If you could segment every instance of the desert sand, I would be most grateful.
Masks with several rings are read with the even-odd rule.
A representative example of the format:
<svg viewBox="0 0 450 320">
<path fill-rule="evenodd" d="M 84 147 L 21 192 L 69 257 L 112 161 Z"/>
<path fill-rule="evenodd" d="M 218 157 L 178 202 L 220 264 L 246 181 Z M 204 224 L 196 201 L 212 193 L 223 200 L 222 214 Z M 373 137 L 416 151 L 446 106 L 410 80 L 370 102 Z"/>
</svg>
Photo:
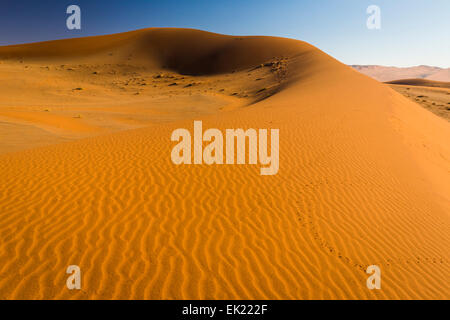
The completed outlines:
<svg viewBox="0 0 450 320">
<path fill-rule="evenodd" d="M 184 29 L 147 29 L 122 34 L 4 47 L 0 47 L 0 236 L 0 299 L 425 299 L 449 299 L 450 249 L 450 123 L 381 83 L 355 71 L 305 42 L 274 37 L 235 37 Z M 275 176 L 261 176 L 256 165 L 174 165 L 171 161 L 171 132 L 177 128 L 192 128 L 194 120 L 202 120 L 204 128 L 276 128 L 280 130 L 280 170 Z M 367 290 L 365 269 L 370 265 L 379 265 L 382 272 L 382 290 Z M 68 265 L 79 265 L 82 272 L 82 290 L 67 290 L 66 285 Z"/>
<path fill-rule="evenodd" d="M 402 94 L 430 111 L 443 118 L 450 121 L 450 82 L 433 81 L 421 79 L 403 79 L 387 82 L 391 88 Z"/>
</svg>

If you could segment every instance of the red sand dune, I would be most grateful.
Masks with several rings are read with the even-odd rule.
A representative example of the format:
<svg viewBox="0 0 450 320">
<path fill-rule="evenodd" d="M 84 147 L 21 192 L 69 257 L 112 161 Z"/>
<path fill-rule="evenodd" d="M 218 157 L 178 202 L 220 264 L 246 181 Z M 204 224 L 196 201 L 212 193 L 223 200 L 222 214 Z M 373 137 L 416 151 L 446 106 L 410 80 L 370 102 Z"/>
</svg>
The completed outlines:
<svg viewBox="0 0 450 320">
<path fill-rule="evenodd" d="M 449 274 L 450 242 L 450 129 L 449 124 L 386 86 L 351 69 L 312 46 L 301 41 L 268 37 L 235 37 L 181 29 L 150 29 L 116 35 L 56 41 L 0 48 L 0 228 L 0 299 L 109 299 L 270 299 L 447 299 L 450 294 Z M 261 176 L 257 165 L 175 166 L 170 159 L 172 131 L 177 128 L 192 128 L 193 120 L 202 120 L 204 128 L 278 128 L 280 132 L 280 170 L 275 176 Z M 82 269 L 82 290 L 67 290 L 65 269 L 74 263 Z M 382 270 L 382 290 L 367 290 L 365 268 L 377 264 Z"/>
</svg>

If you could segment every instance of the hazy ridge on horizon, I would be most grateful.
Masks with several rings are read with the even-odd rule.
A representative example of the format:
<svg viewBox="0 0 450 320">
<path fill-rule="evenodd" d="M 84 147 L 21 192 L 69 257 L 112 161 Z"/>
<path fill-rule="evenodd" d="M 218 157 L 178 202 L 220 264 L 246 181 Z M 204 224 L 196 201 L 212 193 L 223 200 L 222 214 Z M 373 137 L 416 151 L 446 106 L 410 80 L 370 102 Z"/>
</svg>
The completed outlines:
<svg viewBox="0 0 450 320">
<path fill-rule="evenodd" d="M 412 78 L 449 82 L 450 80 L 450 68 L 446 68 L 424 65 L 409 67 L 381 66 L 383 65 L 349 65 L 354 69 L 381 82 L 403 79 L 414 79 Z"/>
</svg>

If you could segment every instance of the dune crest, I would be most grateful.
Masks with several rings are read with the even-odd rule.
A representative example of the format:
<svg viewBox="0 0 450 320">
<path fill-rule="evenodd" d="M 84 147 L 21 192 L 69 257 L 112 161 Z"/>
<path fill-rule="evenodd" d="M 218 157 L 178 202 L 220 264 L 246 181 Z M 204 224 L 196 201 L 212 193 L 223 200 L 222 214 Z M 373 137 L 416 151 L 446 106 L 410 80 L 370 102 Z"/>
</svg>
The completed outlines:
<svg viewBox="0 0 450 320">
<path fill-rule="evenodd" d="M 12 79 L 19 69 L 30 86 L 27 94 L 19 96 L 20 84 L 4 81 L 0 119 L 8 124 L 0 133 L 10 131 L 13 126 L 30 126 L 30 136 L 42 131 L 51 136 L 46 147 L 24 143 L 24 150 L 12 152 L 6 144 L 0 157 L 0 299 L 133 299 L 448 299 L 450 288 L 447 278 L 450 270 L 450 176 L 449 124 L 386 86 L 351 69 L 312 46 L 300 41 L 267 37 L 232 37 L 185 29 L 150 29 L 115 35 L 0 48 L 0 79 Z M 202 121 L 204 128 L 279 128 L 279 172 L 274 176 L 260 176 L 258 167 L 246 165 L 176 166 L 171 162 L 171 133 L 178 128 L 193 129 L 193 119 Z M 20 112 L 52 113 L 78 121 L 80 125 L 64 126 L 64 133 L 47 130 L 52 118 L 19 118 Z M 75 263 L 82 271 L 82 290 L 67 290 L 65 269 Z M 378 265 L 382 271 L 382 290 L 367 290 L 367 266 Z M 27 74 L 40 75 L 40 79 L 27 78 Z M 93 127 L 104 132 L 90 132 Z"/>
<path fill-rule="evenodd" d="M 416 86 L 432 87 L 441 88 L 445 88 L 450 89 L 450 82 L 445 82 L 437 81 L 422 79 L 397 79 L 399 80 L 395 80 L 386 82 L 386 83 L 391 84 L 405 85 Z"/>
</svg>

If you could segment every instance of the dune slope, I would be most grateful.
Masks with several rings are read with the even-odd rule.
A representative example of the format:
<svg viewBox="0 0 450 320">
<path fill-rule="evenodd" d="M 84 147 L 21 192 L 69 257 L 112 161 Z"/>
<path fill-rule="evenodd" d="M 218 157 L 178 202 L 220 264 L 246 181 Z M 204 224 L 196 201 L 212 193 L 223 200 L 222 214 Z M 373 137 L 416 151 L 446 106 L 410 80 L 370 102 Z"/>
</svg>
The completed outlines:
<svg viewBox="0 0 450 320">
<path fill-rule="evenodd" d="M 269 37 L 229 37 L 192 30 L 151 29 L 116 35 L 0 48 L 1 78 L 26 65 L 50 67 L 49 80 L 59 76 L 61 85 L 76 88 L 80 82 L 93 87 L 89 95 L 72 100 L 71 93 L 61 93 L 47 83 L 33 83 L 24 99 L 8 102 L 11 114 L 2 116 L 11 125 L 25 125 L 72 141 L 44 146 L 28 145 L 26 150 L 0 153 L 0 299 L 51 299 L 142 298 L 149 299 L 449 299 L 450 286 L 447 280 L 450 269 L 450 167 L 449 124 L 386 86 L 354 71 L 305 42 Z M 280 132 L 280 170 L 276 176 L 261 176 L 257 165 L 174 165 L 170 159 L 172 131 L 177 128 L 193 128 L 193 119 L 202 120 L 204 128 L 278 128 Z M 105 73 L 112 65 L 119 81 L 125 80 L 127 68 L 137 67 L 139 76 L 161 82 L 160 72 L 185 80 L 203 82 L 201 90 L 191 92 L 193 86 L 168 90 L 172 77 L 157 93 L 149 89 L 136 96 L 126 89 L 122 91 L 105 82 L 114 75 L 104 76 L 105 81 L 94 83 L 90 79 L 94 66 Z M 52 123 L 60 121 L 53 117 L 36 118 L 29 115 L 32 103 L 58 103 L 63 108 L 102 108 L 93 110 L 61 134 Z M 130 120 L 130 109 L 139 116 L 131 120 L 142 122 L 140 128 L 114 131 L 92 115 L 94 111 L 112 119 L 112 114 L 128 114 L 121 121 Z M 67 290 L 65 269 L 74 263 L 82 269 L 82 290 Z M 382 290 L 367 290 L 365 269 L 370 265 L 379 265 L 382 271 Z M 79 66 L 74 74 L 55 68 L 61 64 Z M 25 109 L 29 111 L 26 123 L 16 122 Z M 170 118 L 164 112 L 178 98 Z M 182 111 L 198 102 L 201 108 Z M 74 120 L 59 109 L 59 116 Z M 148 104 L 153 108 L 147 114 L 143 110 Z M 10 93 L 21 88 L 11 84 Z M 48 90 L 43 95 L 40 85 Z"/>
</svg>

